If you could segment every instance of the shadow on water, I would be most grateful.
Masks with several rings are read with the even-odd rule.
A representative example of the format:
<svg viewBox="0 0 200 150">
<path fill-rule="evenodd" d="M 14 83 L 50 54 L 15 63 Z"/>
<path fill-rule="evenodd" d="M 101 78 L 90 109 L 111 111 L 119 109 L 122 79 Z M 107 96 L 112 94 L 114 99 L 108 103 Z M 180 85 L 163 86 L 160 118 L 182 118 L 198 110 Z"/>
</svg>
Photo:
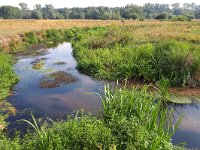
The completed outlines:
<svg viewBox="0 0 200 150">
<path fill-rule="evenodd" d="M 72 48 L 70 43 L 63 43 L 54 48 L 51 48 L 44 50 L 46 52 L 41 55 L 34 56 L 30 55 L 23 56 L 19 56 L 17 62 L 14 67 L 15 72 L 16 72 L 20 79 L 18 83 L 14 88 L 14 93 L 12 96 L 8 97 L 8 101 L 17 109 L 17 116 L 10 116 L 6 121 L 11 123 L 8 126 L 8 130 L 9 134 L 13 134 L 15 130 L 24 132 L 25 124 L 19 123 L 18 119 L 30 119 L 32 112 L 36 118 L 44 118 L 48 117 L 54 119 L 59 119 L 66 118 L 67 115 L 75 113 L 82 108 L 86 112 L 99 113 L 101 105 L 101 101 L 99 97 L 95 95 L 89 95 L 85 93 L 90 92 L 98 92 L 102 91 L 103 87 L 103 83 L 99 81 L 91 79 L 91 78 L 78 72 L 76 68 L 77 63 L 72 54 Z M 61 83 L 62 86 L 56 86 L 48 87 L 41 88 L 40 84 L 41 84 L 42 79 L 47 78 L 52 78 L 52 73 L 55 77 L 55 75 L 58 71 L 62 76 L 56 76 L 55 79 L 66 78 L 64 84 Z M 31 66 L 35 63 L 32 63 L 40 61 L 44 64 L 40 69 L 35 69 Z M 72 80 L 73 78 L 72 77 L 76 78 L 78 80 Z M 58 65 L 56 64 L 59 62 L 63 62 Z M 59 84 L 63 80 L 59 80 Z M 41 49 L 37 50 L 41 52 Z M 66 80 L 69 81 L 71 82 L 66 82 Z M 70 76 L 72 79 L 69 79 Z"/>
</svg>

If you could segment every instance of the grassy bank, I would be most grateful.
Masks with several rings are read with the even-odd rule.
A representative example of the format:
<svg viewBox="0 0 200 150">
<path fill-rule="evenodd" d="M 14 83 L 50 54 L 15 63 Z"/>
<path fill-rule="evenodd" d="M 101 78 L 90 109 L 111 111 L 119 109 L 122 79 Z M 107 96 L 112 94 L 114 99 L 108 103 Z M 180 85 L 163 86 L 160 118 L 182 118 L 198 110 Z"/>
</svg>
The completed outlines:
<svg viewBox="0 0 200 150">
<path fill-rule="evenodd" d="M 17 82 L 17 77 L 12 68 L 13 62 L 14 64 L 13 59 L 11 55 L 0 53 L 0 131 L 2 127 L 3 128 L 4 128 L 6 123 L 4 121 L 6 118 L 8 116 L 4 114 L 6 113 L 2 113 L 5 111 L 5 108 L 10 108 L 9 104 L 6 104 L 6 102 L 1 101 L 10 94 L 10 88 L 13 84 Z"/>
<path fill-rule="evenodd" d="M 199 32 L 198 27 L 200 26 L 199 22 L 185 23 L 173 23 L 169 24 L 168 22 L 165 24 L 152 24 L 144 25 L 122 26 L 99 27 L 87 28 L 57 29 L 51 29 L 43 31 L 33 32 L 28 32 L 23 35 L 20 43 L 16 42 L 10 43 L 9 48 L 12 53 L 23 49 L 34 44 L 44 43 L 47 44 L 53 44 L 62 41 L 68 41 L 72 42 L 74 50 L 73 53 L 77 60 L 79 70 L 84 73 L 100 79 L 119 80 L 127 79 L 153 83 L 160 80 L 161 76 L 170 80 L 170 85 L 175 86 L 183 86 L 188 85 L 192 87 L 199 86 L 200 84 L 200 62 L 199 58 L 200 54 L 200 39 L 197 33 Z M 175 32 L 174 26 L 180 25 Z M 170 30 L 168 33 L 162 31 Z M 182 32 L 177 35 L 177 31 Z M 161 35 L 156 35 L 158 31 Z M 153 30 L 150 33 L 149 30 Z"/>
<path fill-rule="evenodd" d="M 14 63 L 12 56 L 7 54 L 1 54 L 0 52 L 0 100 L 4 99 L 10 92 L 10 88 L 17 80 L 16 74 L 14 72 L 12 68 L 12 66 Z"/>
<path fill-rule="evenodd" d="M 110 150 L 122 149 L 139 150 L 159 150 L 168 149 L 166 150 L 178 149 L 171 144 L 171 138 L 175 130 L 171 131 L 172 125 L 167 119 L 173 116 L 169 115 L 167 116 L 168 110 L 165 110 L 162 104 L 162 97 L 147 92 L 146 87 L 139 91 L 135 88 L 128 90 L 124 88 L 111 91 L 106 86 L 104 98 L 102 99 L 103 105 L 102 111 L 97 118 L 90 115 L 80 115 L 74 118 L 69 118 L 67 122 L 53 122 L 53 126 L 50 128 L 43 128 L 37 125 L 33 118 L 32 124 L 36 131 L 35 135 L 28 135 L 22 139 L 18 138 L 11 140 L 2 135 L 0 141 L 0 149 L 9 150 L 16 149 L 14 150 L 31 149 L 36 150 L 63 149 L 75 149 L 80 150 L 84 149 L 91 150 L 103 150 L 101 149 Z"/>
<path fill-rule="evenodd" d="M 77 59 L 78 63 L 78 69 L 83 72 L 96 78 L 114 80 L 121 80 L 125 79 L 134 80 L 145 82 L 154 82 L 158 81 L 162 76 L 170 80 L 171 85 L 182 86 L 188 85 L 194 87 L 200 85 L 200 75 L 199 77 L 200 69 L 200 62 L 199 58 L 200 54 L 200 45 L 199 47 L 200 40 L 191 41 L 191 39 L 184 39 L 185 37 L 180 37 L 180 39 L 173 38 L 169 37 L 164 38 L 159 37 L 155 39 L 151 37 L 144 34 L 139 36 L 137 32 L 137 28 L 141 29 L 141 27 L 125 26 L 127 27 L 101 27 L 94 29 L 87 30 L 78 34 L 77 38 L 72 40 L 74 48 L 74 54 Z"/>
</svg>

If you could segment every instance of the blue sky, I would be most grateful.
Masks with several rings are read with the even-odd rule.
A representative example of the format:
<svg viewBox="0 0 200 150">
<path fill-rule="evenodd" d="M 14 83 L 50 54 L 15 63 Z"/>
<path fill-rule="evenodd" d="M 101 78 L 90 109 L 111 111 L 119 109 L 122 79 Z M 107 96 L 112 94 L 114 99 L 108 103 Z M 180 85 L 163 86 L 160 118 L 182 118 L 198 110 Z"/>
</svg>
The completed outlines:
<svg viewBox="0 0 200 150">
<path fill-rule="evenodd" d="M 27 3 L 31 9 L 32 9 L 35 4 L 42 4 L 43 6 L 46 4 L 52 4 L 57 8 L 69 7 L 67 8 L 75 7 L 79 7 L 96 6 L 106 6 L 113 7 L 120 6 L 124 6 L 127 4 L 133 4 L 142 5 L 145 3 L 160 3 L 171 4 L 176 2 L 181 3 L 193 3 L 193 2 L 200 5 L 200 0 L 150 0 L 152 1 L 148 0 L 0 0 L 0 6 L 2 5 L 6 5 L 17 6 L 21 2 Z"/>
</svg>

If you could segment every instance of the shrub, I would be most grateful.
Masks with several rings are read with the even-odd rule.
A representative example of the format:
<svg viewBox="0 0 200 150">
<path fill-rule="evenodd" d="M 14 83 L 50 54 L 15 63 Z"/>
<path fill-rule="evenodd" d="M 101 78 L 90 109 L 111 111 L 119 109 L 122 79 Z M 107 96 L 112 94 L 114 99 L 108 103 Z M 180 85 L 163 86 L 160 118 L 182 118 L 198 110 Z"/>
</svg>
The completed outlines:
<svg viewBox="0 0 200 150">
<path fill-rule="evenodd" d="M 183 15 L 179 15 L 181 16 L 176 16 L 172 17 L 172 21 L 191 21 L 191 18 L 187 16 Z"/>
<path fill-rule="evenodd" d="M 25 33 L 25 42 L 29 44 L 37 44 L 39 42 L 37 37 L 35 33 L 36 32 L 27 32 L 29 33 Z"/>
<path fill-rule="evenodd" d="M 162 20 L 167 19 L 167 14 L 166 13 L 162 13 L 158 15 L 154 18 L 157 20 Z"/>
<path fill-rule="evenodd" d="M 64 37 L 63 36 L 64 34 L 62 30 L 53 29 L 49 29 L 47 30 L 46 31 L 46 39 L 47 43 L 53 43 L 63 40 Z"/>
</svg>

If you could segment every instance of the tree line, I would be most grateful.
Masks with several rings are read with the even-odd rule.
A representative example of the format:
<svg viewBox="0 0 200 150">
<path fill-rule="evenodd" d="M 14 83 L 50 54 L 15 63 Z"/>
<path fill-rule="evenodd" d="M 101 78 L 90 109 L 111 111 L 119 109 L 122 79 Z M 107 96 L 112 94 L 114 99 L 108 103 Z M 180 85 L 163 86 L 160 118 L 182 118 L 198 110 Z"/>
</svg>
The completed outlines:
<svg viewBox="0 0 200 150">
<path fill-rule="evenodd" d="M 0 18 L 7 19 L 96 19 L 109 20 L 132 19 L 168 19 L 179 16 L 190 18 L 188 19 L 200 19 L 200 5 L 196 5 L 195 3 L 186 3 L 181 6 L 180 3 L 175 3 L 171 5 L 167 4 L 160 4 L 156 3 L 156 4 L 147 3 L 142 6 L 131 4 L 124 7 L 116 7 L 112 8 L 106 7 L 100 6 L 102 7 L 95 7 L 77 8 L 79 7 L 71 8 L 61 8 L 57 9 L 51 4 L 47 4 L 43 7 L 39 4 L 35 5 L 33 10 L 29 9 L 27 4 L 25 3 L 21 3 L 20 2 L 19 7 L 7 6 L 1 6 L 0 9 Z"/>
</svg>

